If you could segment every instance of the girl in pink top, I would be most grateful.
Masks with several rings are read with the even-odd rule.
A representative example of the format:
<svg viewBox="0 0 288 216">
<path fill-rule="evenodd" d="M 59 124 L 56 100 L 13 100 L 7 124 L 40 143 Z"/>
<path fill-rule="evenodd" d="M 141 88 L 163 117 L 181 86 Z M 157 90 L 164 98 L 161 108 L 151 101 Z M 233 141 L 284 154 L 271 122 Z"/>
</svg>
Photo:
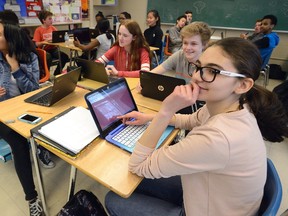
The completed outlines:
<svg viewBox="0 0 288 216">
<path fill-rule="evenodd" d="M 127 124 L 143 124 L 151 121 L 149 126 L 136 145 L 129 163 L 129 170 L 136 174 L 153 180 L 144 180 L 130 198 L 126 199 L 119 197 L 110 191 L 106 197 L 106 208 L 110 215 L 157 215 L 234 216 L 253 216 L 257 214 L 262 199 L 267 170 L 266 149 L 263 138 L 272 142 L 280 142 L 284 137 L 288 137 L 287 117 L 281 103 L 275 94 L 255 84 L 255 80 L 258 79 L 261 67 L 261 58 L 257 47 L 250 42 L 240 38 L 225 38 L 208 47 L 194 64 L 195 70 L 191 72 L 192 80 L 190 84 L 176 87 L 173 93 L 164 100 L 160 109 L 156 115 L 132 112 L 120 117 Z M 190 130 L 186 137 L 175 144 L 155 150 L 157 142 L 163 132 L 168 125 L 172 125 L 178 128 Z M 194 104 L 196 100 L 206 101 L 206 105 L 190 115 L 174 114 L 179 110 L 186 106 Z M 135 117 L 135 122 L 129 119 Z"/>
<path fill-rule="evenodd" d="M 132 20 L 126 20 L 119 28 L 118 36 L 116 41 L 110 50 L 109 50 L 96 61 L 106 64 L 110 61 L 114 61 L 114 66 L 109 64 L 106 68 L 107 74 L 122 77 L 139 77 L 140 70 L 149 71 L 150 69 L 150 51 L 149 46 L 144 37 L 138 23 Z"/>
</svg>

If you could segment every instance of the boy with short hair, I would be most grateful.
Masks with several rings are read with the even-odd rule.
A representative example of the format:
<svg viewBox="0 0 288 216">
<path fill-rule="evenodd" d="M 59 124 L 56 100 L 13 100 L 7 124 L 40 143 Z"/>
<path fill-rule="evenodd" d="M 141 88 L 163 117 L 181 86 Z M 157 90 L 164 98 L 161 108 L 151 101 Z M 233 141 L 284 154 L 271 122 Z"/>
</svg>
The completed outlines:
<svg viewBox="0 0 288 216">
<path fill-rule="evenodd" d="M 51 41 L 52 39 L 52 33 L 53 31 L 57 31 L 57 28 L 52 25 L 53 23 L 52 18 L 53 14 L 49 11 L 41 11 L 38 15 L 38 17 L 42 25 L 36 28 L 34 35 L 33 41 L 35 41 L 36 46 L 45 50 L 46 50 L 47 54 L 47 60 L 48 68 L 50 68 L 52 62 L 52 58 L 57 59 L 59 59 L 59 55 L 60 53 L 61 65 L 61 69 L 59 64 L 54 72 L 54 76 L 60 74 L 62 70 L 65 65 L 69 60 L 69 59 L 68 55 L 63 52 L 59 52 L 56 46 L 51 45 L 47 45 L 43 42 Z"/>
<path fill-rule="evenodd" d="M 246 39 L 251 40 L 249 41 L 254 42 L 262 38 L 263 37 L 263 33 L 261 31 L 262 20 L 261 19 L 257 19 L 255 25 L 254 29 L 254 33 L 252 35 L 248 36 L 248 34 L 240 34 L 240 37 Z"/>
<path fill-rule="evenodd" d="M 185 10 L 185 15 L 187 20 L 186 22 L 187 26 L 188 24 L 192 23 L 193 14 L 192 11 L 188 10 L 186 12 Z"/>
<path fill-rule="evenodd" d="M 273 50 L 279 43 L 279 37 L 276 32 L 272 32 L 274 27 L 277 25 L 277 17 L 273 15 L 267 15 L 263 17 L 261 23 L 261 32 L 263 33 L 263 37 L 260 39 L 254 42 L 257 47 L 259 48 L 262 60 L 262 69 L 265 68 L 265 67 L 269 60 Z"/>
</svg>

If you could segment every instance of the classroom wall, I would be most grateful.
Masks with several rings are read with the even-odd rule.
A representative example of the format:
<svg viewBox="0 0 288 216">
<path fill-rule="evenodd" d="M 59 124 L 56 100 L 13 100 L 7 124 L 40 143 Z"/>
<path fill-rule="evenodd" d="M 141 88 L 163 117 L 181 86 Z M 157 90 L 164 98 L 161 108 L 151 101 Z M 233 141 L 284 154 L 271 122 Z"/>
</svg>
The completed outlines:
<svg viewBox="0 0 288 216">
<path fill-rule="evenodd" d="M 106 15 L 118 14 L 123 11 L 127 11 L 131 14 L 132 18 L 138 22 L 143 32 L 147 28 L 146 23 L 146 17 L 148 0 L 118 0 L 118 6 L 111 7 L 109 6 L 93 6 L 93 2 L 89 5 L 93 8 L 89 11 L 93 11 L 93 15 L 90 14 L 91 19 L 90 20 L 90 27 L 95 27 L 95 22 L 94 17 L 96 13 L 100 10 Z M 278 33 L 279 37 L 280 37 L 280 41 L 279 45 L 275 48 L 273 52 L 269 63 L 281 64 L 282 69 L 288 72 L 288 51 L 287 47 L 288 43 L 288 33 Z M 247 32 L 246 30 L 242 30 L 220 29 L 212 29 L 215 30 L 214 35 L 217 36 L 221 36 L 222 31 L 225 37 L 230 37 L 234 36 L 238 37 L 243 31 Z M 164 33 L 172 25 L 162 25 L 161 27 Z M 253 19 L 251 22 L 252 27 L 254 26 Z M 250 29 L 251 33 L 254 29 Z M 287 30 L 288 32 L 288 25 Z"/>
</svg>

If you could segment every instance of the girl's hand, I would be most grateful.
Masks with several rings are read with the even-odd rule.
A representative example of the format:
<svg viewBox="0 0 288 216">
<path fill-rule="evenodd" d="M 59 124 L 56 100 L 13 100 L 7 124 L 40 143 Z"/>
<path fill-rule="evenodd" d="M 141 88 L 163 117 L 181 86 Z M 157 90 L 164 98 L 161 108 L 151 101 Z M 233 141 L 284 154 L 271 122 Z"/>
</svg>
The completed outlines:
<svg viewBox="0 0 288 216">
<path fill-rule="evenodd" d="M 161 108 L 162 111 L 168 112 L 175 113 L 181 109 L 194 104 L 196 101 L 198 97 L 199 93 L 199 87 L 198 85 L 194 83 L 190 83 L 190 84 L 180 86 L 176 86 L 174 90 L 163 102 Z"/>
<path fill-rule="evenodd" d="M 0 96 L 4 96 L 6 93 L 6 89 L 2 87 L 0 87 Z"/>
<path fill-rule="evenodd" d="M 14 53 L 12 57 L 10 57 L 7 53 L 6 56 L 5 56 L 7 61 L 11 68 L 11 72 L 13 72 L 19 69 L 19 64 L 16 58 L 16 56 Z"/>
<path fill-rule="evenodd" d="M 151 121 L 153 117 L 151 115 L 142 113 L 141 112 L 133 111 L 124 115 L 116 117 L 119 119 L 122 119 L 122 121 L 124 124 L 131 125 L 141 125 L 145 124 L 150 121 Z"/>
<path fill-rule="evenodd" d="M 142 89 L 141 84 L 139 81 L 136 87 L 136 91 L 139 93 L 141 93 Z"/>
<path fill-rule="evenodd" d="M 73 42 L 73 43 L 75 47 L 79 47 L 81 43 L 80 42 L 76 36 Z"/>
<path fill-rule="evenodd" d="M 117 76 L 118 74 L 118 70 L 112 65 L 107 65 L 106 68 L 106 72 L 108 75 Z"/>
</svg>

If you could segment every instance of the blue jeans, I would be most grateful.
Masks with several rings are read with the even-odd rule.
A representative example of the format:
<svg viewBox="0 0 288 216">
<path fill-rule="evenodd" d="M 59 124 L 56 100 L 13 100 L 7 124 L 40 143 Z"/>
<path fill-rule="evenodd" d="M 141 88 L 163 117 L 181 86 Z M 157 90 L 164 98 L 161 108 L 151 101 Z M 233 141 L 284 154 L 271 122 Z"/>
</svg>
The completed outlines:
<svg viewBox="0 0 288 216">
<path fill-rule="evenodd" d="M 144 179 L 135 191 L 130 197 L 126 199 L 121 197 L 110 191 L 105 198 L 105 205 L 108 212 L 110 216 L 132 216 L 136 215 L 147 216 L 151 216 L 155 215 L 160 216 L 184 216 L 185 214 L 183 206 L 183 194 L 181 182 L 180 177 L 176 175 L 176 177 L 156 179 Z"/>
</svg>

